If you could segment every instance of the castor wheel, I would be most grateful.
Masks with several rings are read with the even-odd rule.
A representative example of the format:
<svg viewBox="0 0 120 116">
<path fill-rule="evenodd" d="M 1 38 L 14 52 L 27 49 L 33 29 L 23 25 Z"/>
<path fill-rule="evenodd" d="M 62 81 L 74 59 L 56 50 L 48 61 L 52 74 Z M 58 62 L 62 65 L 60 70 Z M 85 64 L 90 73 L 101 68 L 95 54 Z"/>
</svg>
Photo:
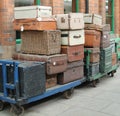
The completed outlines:
<svg viewBox="0 0 120 116">
<path fill-rule="evenodd" d="M 10 112 L 14 115 L 12 116 L 22 116 L 24 113 L 24 108 L 21 106 L 13 104 L 11 104 Z"/>
<path fill-rule="evenodd" d="M 74 93 L 74 88 L 72 88 L 68 90 L 63 93 L 64 98 L 69 99 L 71 98 L 73 93 Z"/>
<path fill-rule="evenodd" d="M 96 87 L 96 80 L 93 80 L 91 84 L 92 84 L 92 87 Z"/>
<path fill-rule="evenodd" d="M 111 72 L 111 77 L 114 77 L 114 71 Z"/>
<path fill-rule="evenodd" d="M 4 107 L 4 102 L 2 101 L 0 101 L 0 111 L 3 111 Z"/>
</svg>

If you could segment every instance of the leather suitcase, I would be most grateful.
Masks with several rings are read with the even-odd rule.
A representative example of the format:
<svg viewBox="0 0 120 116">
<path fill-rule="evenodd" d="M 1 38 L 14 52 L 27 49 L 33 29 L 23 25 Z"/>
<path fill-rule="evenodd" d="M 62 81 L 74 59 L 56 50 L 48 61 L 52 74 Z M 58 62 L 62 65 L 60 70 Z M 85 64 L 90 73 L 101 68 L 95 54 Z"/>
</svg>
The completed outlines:
<svg viewBox="0 0 120 116">
<path fill-rule="evenodd" d="M 61 34 L 62 40 L 62 45 L 67 45 L 71 46 L 83 44 L 85 43 L 84 30 L 73 30 L 75 31 L 71 30 L 73 31 L 62 31 L 62 36 Z"/>
<path fill-rule="evenodd" d="M 13 55 L 13 59 L 18 60 L 33 61 L 46 62 L 46 72 L 48 75 L 55 74 L 63 72 L 67 69 L 67 55 L 65 54 L 59 54 L 47 56 L 45 55 L 33 55 L 27 54 L 17 53 Z"/>
<path fill-rule="evenodd" d="M 100 25 L 101 27 L 102 23 L 102 16 L 95 14 L 84 14 L 84 22 L 87 24 L 93 24 Z"/>
<path fill-rule="evenodd" d="M 106 31 L 103 31 L 102 34 L 101 42 L 100 43 L 100 47 L 102 48 L 106 48 L 110 46 L 110 32 Z"/>
<path fill-rule="evenodd" d="M 26 53 L 41 54 L 47 55 L 56 54 L 60 53 L 61 49 L 61 32 L 58 30 L 54 31 L 39 31 L 41 32 L 37 31 L 25 31 L 21 33 L 22 42 L 21 51 L 21 52 Z"/>
<path fill-rule="evenodd" d="M 20 64 L 18 66 L 18 70 L 19 82 L 18 84 L 20 95 L 19 97 L 22 98 L 27 99 L 31 97 L 35 97 L 36 96 L 44 93 L 46 89 L 45 84 L 46 77 L 45 74 L 45 63 L 41 62 L 20 62 Z M 7 83 L 13 84 L 14 82 L 14 67 L 11 65 L 7 65 Z M 16 95 L 15 91 L 11 91 L 13 90 L 9 91 L 8 90 L 9 96 L 10 97 L 15 98 Z M 0 72 L 0 76 L 1 74 L 3 72 Z M 4 76 L 0 77 L 3 78 L 3 77 Z"/>
<path fill-rule="evenodd" d="M 80 79 L 84 77 L 84 70 L 83 61 L 78 61 L 78 63 L 75 67 L 76 62 L 70 63 L 70 67 L 68 63 L 68 66 L 69 67 L 65 72 L 58 74 L 58 84 L 65 84 L 76 80 Z"/>
<path fill-rule="evenodd" d="M 56 22 L 54 18 L 45 18 L 37 19 L 33 18 L 35 19 L 18 19 L 14 20 L 13 25 L 14 30 L 22 31 L 27 30 L 34 30 L 38 31 L 49 30 L 56 30 L 57 27 Z"/>
<path fill-rule="evenodd" d="M 67 14 L 59 14 L 55 15 L 55 16 L 57 23 L 57 28 L 63 30 L 67 30 L 72 29 L 70 30 L 79 29 L 83 29 L 84 27 L 83 13 L 71 13 Z"/>
<path fill-rule="evenodd" d="M 15 7 L 14 10 L 14 15 L 15 19 L 23 19 L 36 18 L 47 17 L 51 17 L 52 15 L 52 8 L 48 6 L 40 6 L 36 5 L 38 6 L 29 6 Z"/>
<path fill-rule="evenodd" d="M 68 62 L 79 61 L 79 60 L 83 60 L 84 56 L 84 45 L 80 45 L 76 46 L 62 46 L 61 51 L 62 54 L 67 54 L 68 58 Z"/>
<path fill-rule="evenodd" d="M 116 53 L 112 53 L 112 66 L 116 65 L 117 63 L 117 54 Z"/>
<path fill-rule="evenodd" d="M 92 48 L 97 47 L 99 48 L 100 46 L 101 32 L 94 30 L 85 30 L 85 45 L 83 46 L 88 47 L 94 47 Z"/>
<path fill-rule="evenodd" d="M 57 85 L 57 75 L 47 75 L 46 80 L 46 89 L 53 87 Z"/>
<path fill-rule="evenodd" d="M 100 49 L 98 48 L 86 48 L 86 49 L 91 51 L 90 56 L 90 62 L 92 63 L 96 63 L 100 61 Z"/>
</svg>

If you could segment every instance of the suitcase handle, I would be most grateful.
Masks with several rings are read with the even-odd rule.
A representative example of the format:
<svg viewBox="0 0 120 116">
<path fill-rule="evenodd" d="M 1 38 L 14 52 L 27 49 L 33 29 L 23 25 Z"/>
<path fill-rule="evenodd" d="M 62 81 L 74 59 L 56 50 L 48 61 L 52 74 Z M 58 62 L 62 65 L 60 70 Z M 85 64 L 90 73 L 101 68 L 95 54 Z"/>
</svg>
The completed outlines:
<svg viewBox="0 0 120 116">
<path fill-rule="evenodd" d="M 53 62 L 50 60 L 48 60 L 48 63 L 52 63 L 53 66 L 64 65 L 64 60 L 59 61 L 55 61 Z"/>
<path fill-rule="evenodd" d="M 73 38 L 77 39 L 83 37 L 81 35 L 75 36 L 77 35 L 73 36 Z"/>
<path fill-rule="evenodd" d="M 77 52 L 73 53 L 73 55 L 78 56 L 80 55 L 80 52 Z"/>
</svg>

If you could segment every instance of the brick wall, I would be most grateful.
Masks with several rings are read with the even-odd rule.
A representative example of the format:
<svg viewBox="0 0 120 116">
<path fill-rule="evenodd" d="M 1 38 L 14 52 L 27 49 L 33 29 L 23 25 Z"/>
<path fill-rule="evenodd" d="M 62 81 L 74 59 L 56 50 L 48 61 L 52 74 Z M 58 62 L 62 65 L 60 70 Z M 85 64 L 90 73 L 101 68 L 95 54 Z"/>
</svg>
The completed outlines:
<svg viewBox="0 0 120 116">
<path fill-rule="evenodd" d="M 105 1 L 107 0 L 99 0 L 99 13 L 103 18 L 103 24 L 106 24 L 106 2 Z"/>
<path fill-rule="evenodd" d="M 41 0 L 41 5 L 46 6 L 51 6 L 53 9 L 53 14 L 63 14 L 64 12 L 64 0 Z"/>
</svg>

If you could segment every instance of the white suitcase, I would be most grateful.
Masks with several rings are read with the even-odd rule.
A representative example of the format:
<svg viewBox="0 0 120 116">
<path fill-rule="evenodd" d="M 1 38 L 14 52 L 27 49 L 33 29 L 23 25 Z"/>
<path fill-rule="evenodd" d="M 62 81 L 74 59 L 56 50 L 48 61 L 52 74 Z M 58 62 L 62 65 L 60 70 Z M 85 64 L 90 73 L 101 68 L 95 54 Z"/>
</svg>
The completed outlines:
<svg viewBox="0 0 120 116">
<path fill-rule="evenodd" d="M 23 7 L 15 7 L 14 12 L 15 12 L 14 15 L 15 19 L 26 19 L 29 18 L 27 19 L 34 18 L 49 17 L 53 16 L 52 15 L 52 8 L 47 6 L 25 6 Z"/>
<path fill-rule="evenodd" d="M 70 13 L 68 14 L 61 14 L 55 15 L 55 16 L 57 23 L 57 28 L 62 30 L 66 30 L 71 29 L 71 30 L 78 29 L 83 29 L 84 27 L 84 22 L 83 13 Z"/>
<path fill-rule="evenodd" d="M 91 24 L 102 25 L 102 16 L 95 14 L 84 14 L 84 22 L 87 24 Z"/>
<path fill-rule="evenodd" d="M 74 46 L 75 45 L 80 45 L 85 43 L 85 39 L 84 30 L 72 30 L 70 31 L 62 31 L 61 38 L 62 36 L 62 39 L 61 44 L 64 45 Z"/>
</svg>

